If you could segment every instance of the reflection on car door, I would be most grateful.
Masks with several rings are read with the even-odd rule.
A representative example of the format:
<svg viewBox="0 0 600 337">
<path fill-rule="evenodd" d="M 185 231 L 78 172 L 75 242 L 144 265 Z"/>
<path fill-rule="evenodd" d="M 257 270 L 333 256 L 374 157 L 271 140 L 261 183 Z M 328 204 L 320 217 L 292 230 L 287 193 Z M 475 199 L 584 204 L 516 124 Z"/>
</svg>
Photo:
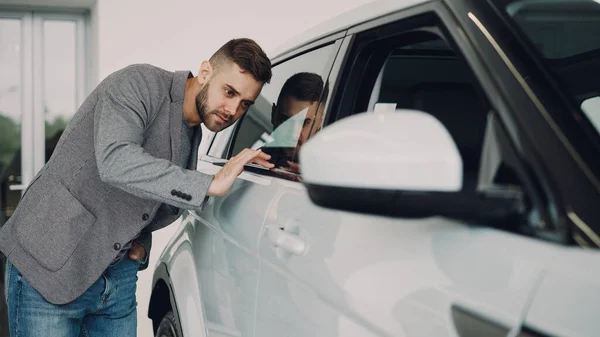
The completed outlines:
<svg viewBox="0 0 600 337">
<path fill-rule="evenodd" d="M 269 180 L 243 172 L 234 184 L 229 194 L 217 198 L 209 197 L 201 211 L 186 217 L 190 222 L 189 227 L 186 231 L 190 237 L 196 268 L 200 296 L 205 314 L 206 328 L 209 336 L 253 336 L 259 265 L 257 254 L 258 239 L 264 220 L 264 215 L 267 209 L 268 192 L 261 187 L 269 185 Z M 209 163 L 205 158 L 198 164 L 198 171 L 213 174 L 222 167 Z M 178 298 L 185 298 L 186 294 L 180 294 Z M 252 205 L 252 207 L 242 207 L 245 205 Z"/>
</svg>

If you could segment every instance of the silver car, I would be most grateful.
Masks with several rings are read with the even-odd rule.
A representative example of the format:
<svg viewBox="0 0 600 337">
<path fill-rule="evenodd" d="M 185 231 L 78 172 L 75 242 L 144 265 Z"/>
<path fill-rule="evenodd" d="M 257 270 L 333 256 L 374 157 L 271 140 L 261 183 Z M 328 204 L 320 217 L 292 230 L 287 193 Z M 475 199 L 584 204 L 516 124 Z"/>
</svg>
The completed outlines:
<svg viewBox="0 0 600 337">
<path fill-rule="evenodd" d="M 214 136 L 209 149 L 201 158 L 197 170 L 215 174 L 227 159 L 245 148 L 260 148 L 271 155 L 276 168 L 268 170 L 249 164 L 226 196 L 206 199 L 201 212 L 188 212 L 156 265 L 149 311 L 157 336 L 255 336 L 259 337 L 356 336 L 600 336 L 600 27 L 600 3 L 588 0 L 395 0 L 376 2 L 337 17 L 287 44 L 273 60 L 273 77 L 249 112 L 231 128 Z"/>
</svg>

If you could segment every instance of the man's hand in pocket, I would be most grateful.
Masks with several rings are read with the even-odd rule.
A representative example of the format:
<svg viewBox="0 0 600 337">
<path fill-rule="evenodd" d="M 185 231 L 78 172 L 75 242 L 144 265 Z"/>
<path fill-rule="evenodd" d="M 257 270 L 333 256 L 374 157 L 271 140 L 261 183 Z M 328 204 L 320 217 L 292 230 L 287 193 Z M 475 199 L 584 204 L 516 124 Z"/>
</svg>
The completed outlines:
<svg viewBox="0 0 600 337">
<path fill-rule="evenodd" d="M 133 242 L 131 247 L 129 250 L 128 254 L 130 259 L 133 260 L 137 260 L 141 262 L 145 261 L 146 253 L 145 248 L 137 242 Z"/>
</svg>

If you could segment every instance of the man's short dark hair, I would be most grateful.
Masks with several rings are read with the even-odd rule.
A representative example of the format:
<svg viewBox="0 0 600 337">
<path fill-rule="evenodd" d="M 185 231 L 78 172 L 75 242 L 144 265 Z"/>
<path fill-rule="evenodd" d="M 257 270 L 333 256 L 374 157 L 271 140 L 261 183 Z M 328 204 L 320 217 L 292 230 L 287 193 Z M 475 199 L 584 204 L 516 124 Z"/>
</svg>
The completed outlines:
<svg viewBox="0 0 600 337">
<path fill-rule="evenodd" d="M 327 100 L 328 94 L 328 83 L 324 83 L 322 78 L 318 74 L 305 72 L 295 74 L 286 80 L 281 90 L 277 100 L 277 114 L 280 115 L 281 112 L 285 110 L 286 99 L 293 98 L 300 101 L 313 102 L 320 101 L 318 102 L 323 103 Z M 286 119 L 285 116 L 278 116 L 278 119 Z"/>
<path fill-rule="evenodd" d="M 213 67 L 217 68 L 226 61 L 232 61 L 245 71 L 249 72 L 257 81 L 264 83 L 269 83 L 272 76 L 270 60 L 262 49 L 254 40 L 247 38 L 240 38 L 238 39 L 233 39 L 229 41 L 213 54 L 209 61 Z"/>
</svg>

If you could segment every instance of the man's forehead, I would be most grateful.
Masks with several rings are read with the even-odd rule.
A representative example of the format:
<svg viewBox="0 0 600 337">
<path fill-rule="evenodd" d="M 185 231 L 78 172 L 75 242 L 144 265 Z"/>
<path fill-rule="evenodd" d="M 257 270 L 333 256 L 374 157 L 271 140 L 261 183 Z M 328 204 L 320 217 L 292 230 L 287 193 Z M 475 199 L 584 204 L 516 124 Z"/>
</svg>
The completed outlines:
<svg viewBox="0 0 600 337">
<path fill-rule="evenodd" d="M 224 61 L 219 64 L 215 65 L 215 70 L 217 70 L 217 73 L 229 74 L 242 73 L 246 73 L 246 71 L 242 69 L 239 65 L 232 61 Z"/>
<path fill-rule="evenodd" d="M 285 98 L 284 107 L 285 105 L 285 113 L 290 114 L 294 114 L 307 107 L 315 108 L 318 103 L 317 101 L 313 101 L 301 100 L 291 96 Z"/>
<path fill-rule="evenodd" d="M 251 74 L 240 67 L 240 66 L 233 62 L 224 62 L 217 70 L 215 78 L 220 81 L 225 85 L 231 86 L 234 89 L 245 98 L 254 100 L 259 93 L 262 87 L 262 83 L 256 80 Z"/>
</svg>

